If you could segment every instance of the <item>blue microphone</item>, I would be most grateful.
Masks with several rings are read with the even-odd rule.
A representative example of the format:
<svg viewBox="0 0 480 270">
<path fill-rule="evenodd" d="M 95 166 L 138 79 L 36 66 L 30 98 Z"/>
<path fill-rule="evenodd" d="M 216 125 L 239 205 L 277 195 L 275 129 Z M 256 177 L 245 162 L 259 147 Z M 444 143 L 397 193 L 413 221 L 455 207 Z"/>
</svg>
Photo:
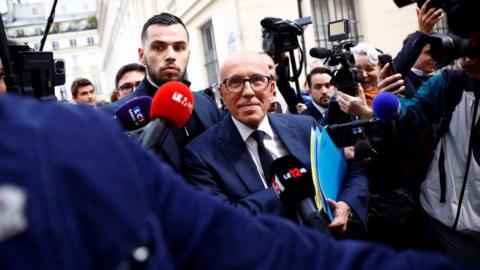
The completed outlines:
<svg viewBox="0 0 480 270">
<path fill-rule="evenodd" d="M 375 116 L 384 122 L 391 122 L 395 120 L 399 115 L 400 110 L 401 106 L 400 102 L 397 96 L 389 92 L 382 92 L 376 96 L 373 100 L 372 104 L 372 108 Z"/>
</svg>

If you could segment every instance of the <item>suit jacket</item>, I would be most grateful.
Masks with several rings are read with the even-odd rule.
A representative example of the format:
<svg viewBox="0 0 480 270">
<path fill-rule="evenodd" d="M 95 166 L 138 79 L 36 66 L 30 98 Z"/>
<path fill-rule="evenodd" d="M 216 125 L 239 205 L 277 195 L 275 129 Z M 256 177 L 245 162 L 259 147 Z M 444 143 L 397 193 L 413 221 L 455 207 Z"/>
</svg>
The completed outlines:
<svg viewBox="0 0 480 270">
<path fill-rule="evenodd" d="M 323 117 L 323 116 L 319 110 L 313 105 L 313 101 L 310 103 L 306 104 L 307 108 L 303 113 L 302 111 L 302 115 L 308 115 L 313 117 L 317 123 L 319 125 L 324 126 L 326 123 L 326 117 Z M 328 110 L 325 112 L 328 113 Z"/>
<path fill-rule="evenodd" d="M 192 91 L 194 99 L 194 107 L 192 116 L 186 126 L 190 125 L 192 121 L 198 120 L 199 122 L 195 129 L 199 130 L 188 130 L 192 134 L 199 134 L 220 120 L 223 115 L 218 108 L 215 102 L 202 92 L 198 92 Z M 172 132 L 168 132 L 164 141 L 160 148 L 156 150 L 157 154 L 179 171 L 181 171 L 182 163 L 182 156 L 183 150 L 178 145 Z M 123 98 L 113 103 L 101 108 L 101 110 L 109 114 L 113 117 L 116 110 L 127 102 L 135 97 L 144 96 L 148 96 L 153 97 L 158 89 L 145 78 L 136 90 Z M 190 82 L 183 80 L 185 84 L 190 85 Z"/>
<path fill-rule="evenodd" d="M 288 214 L 272 187 L 265 189 L 253 160 L 247 148 L 230 116 L 226 116 L 223 120 L 192 141 L 185 149 L 185 161 L 188 180 L 192 183 L 204 187 L 207 191 L 223 201 L 244 212 L 252 214 L 270 214 L 283 215 Z M 309 168 L 310 162 L 310 128 L 316 124 L 311 117 L 294 115 L 268 114 L 270 124 L 274 132 L 278 136 L 289 153 L 297 158 Z M 347 202 L 355 213 L 365 222 L 368 200 L 368 181 L 358 163 L 350 166 L 340 194 L 338 200 Z"/>
</svg>

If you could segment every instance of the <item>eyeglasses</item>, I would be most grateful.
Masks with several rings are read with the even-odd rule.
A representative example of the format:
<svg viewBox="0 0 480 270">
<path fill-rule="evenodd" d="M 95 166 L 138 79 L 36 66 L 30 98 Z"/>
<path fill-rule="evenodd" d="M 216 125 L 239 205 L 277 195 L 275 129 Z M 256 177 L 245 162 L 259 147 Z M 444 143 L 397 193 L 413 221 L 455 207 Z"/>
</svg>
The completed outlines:
<svg viewBox="0 0 480 270">
<path fill-rule="evenodd" d="M 138 86 L 141 82 L 142 81 L 137 81 L 133 83 L 129 82 L 125 83 L 118 87 L 119 90 L 123 92 L 131 92 L 138 87 Z"/>
<path fill-rule="evenodd" d="M 243 91 L 246 81 L 249 81 L 251 87 L 254 92 L 262 92 L 266 90 L 269 84 L 272 79 L 270 76 L 267 76 L 256 74 L 247 79 L 244 79 L 240 76 L 233 76 L 226 79 L 222 81 L 228 91 L 232 93 L 238 93 Z"/>
</svg>

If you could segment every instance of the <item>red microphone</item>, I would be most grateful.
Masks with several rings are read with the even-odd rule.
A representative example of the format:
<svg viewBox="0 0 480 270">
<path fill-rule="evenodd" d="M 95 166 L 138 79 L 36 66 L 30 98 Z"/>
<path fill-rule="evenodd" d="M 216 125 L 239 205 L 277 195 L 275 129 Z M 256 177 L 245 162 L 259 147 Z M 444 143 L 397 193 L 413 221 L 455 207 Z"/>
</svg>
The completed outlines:
<svg viewBox="0 0 480 270">
<path fill-rule="evenodd" d="M 189 120 L 193 110 L 194 102 L 193 96 L 187 85 L 177 81 L 170 81 L 159 87 L 152 101 L 152 104 L 150 110 L 150 119 L 153 119 L 145 128 L 143 134 L 139 137 L 140 144 L 148 149 L 154 149 L 156 145 L 158 145 L 162 143 L 169 129 L 176 130 L 182 128 Z"/>
<path fill-rule="evenodd" d="M 150 119 L 154 119 L 159 118 L 164 120 L 171 125 L 171 129 L 176 130 L 184 127 L 190 118 L 193 110 L 194 102 L 193 96 L 188 86 L 178 81 L 171 81 L 162 85 L 157 91 L 153 99 L 150 111 Z"/>
</svg>

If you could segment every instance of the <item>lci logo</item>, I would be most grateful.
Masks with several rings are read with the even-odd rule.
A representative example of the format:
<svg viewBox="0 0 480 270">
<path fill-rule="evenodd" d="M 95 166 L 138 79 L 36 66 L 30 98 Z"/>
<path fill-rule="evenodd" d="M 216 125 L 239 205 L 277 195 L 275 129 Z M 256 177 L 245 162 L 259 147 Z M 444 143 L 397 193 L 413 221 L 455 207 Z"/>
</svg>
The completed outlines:
<svg viewBox="0 0 480 270">
<path fill-rule="evenodd" d="M 129 114 L 131 118 L 135 125 L 136 126 L 141 126 L 145 125 L 147 120 L 145 118 L 140 108 L 140 106 L 136 106 L 130 109 L 129 110 Z"/>
</svg>

